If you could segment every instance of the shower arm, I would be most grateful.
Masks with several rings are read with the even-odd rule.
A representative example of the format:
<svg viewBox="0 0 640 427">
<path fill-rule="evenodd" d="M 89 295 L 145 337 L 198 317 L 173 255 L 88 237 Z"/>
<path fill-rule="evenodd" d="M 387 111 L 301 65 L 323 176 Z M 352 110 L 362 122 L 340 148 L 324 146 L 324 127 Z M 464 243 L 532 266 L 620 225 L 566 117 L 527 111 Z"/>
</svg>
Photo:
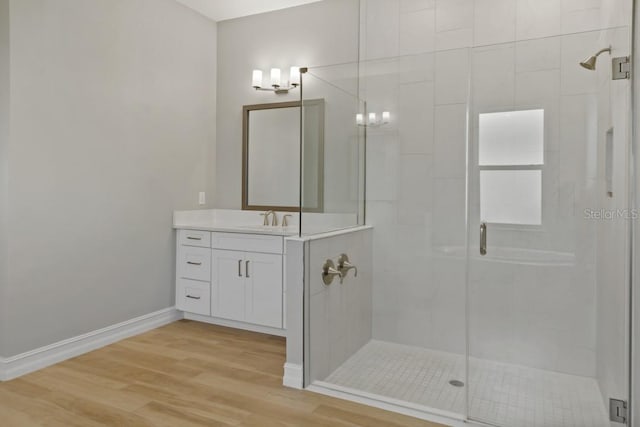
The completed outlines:
<svg viewBox="0 0 640 427">
<path fill-rule="evenodd" d="M 594 54 L 596 55 L 593 56 L 597 57 L 601 54 L 605 52 L 607 52 L 611 53 L 612 49 L 610 45 L 609 47 L 601 49 L 601 50 Z"/>
</svg>

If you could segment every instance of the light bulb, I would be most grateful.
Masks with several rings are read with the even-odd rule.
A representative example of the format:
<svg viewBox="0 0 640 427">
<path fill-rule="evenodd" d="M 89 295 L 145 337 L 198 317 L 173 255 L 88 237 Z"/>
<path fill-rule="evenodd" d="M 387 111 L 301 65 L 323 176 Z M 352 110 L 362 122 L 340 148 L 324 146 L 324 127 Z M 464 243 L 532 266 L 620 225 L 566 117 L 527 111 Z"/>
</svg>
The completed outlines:
<svg viewBox="0 0 640 427">
<path fill-rule="evenodd" d="M 271 86 L 275 87 L 279 87 L 281 82 L 281 76 L 280 69 L 278 68 L 272 68 L 270 73 L 271 81 Z"/>
<path fill-rule="evenodd" d="M 368 120 L 369 118 L 369 124 L 375 124 L 376 122 L 376 113 L 372 112 L 373 113 L 369 113 Z"/>
<path fill-rule="evenodd" d="M 298 66 L 291 66 L 290 69 L 290 84 L 293 86 L 298 86 L 300 83 L 300 70 Z"/>
<path fill-rule="evenodd" d="M 364 118 L 363 114 L 359 113 L 357 114 L 356 115 L 356 122 L 359 126 L 360 125 L 364 124 Z"/>
<path fill-rule="evenodd" d="M 383 113 L 382 111 L 382 122 L 385 123 L 389 123 L 390 119 L 390 113 L 388 111 L 384 111 Z"/>
<path fill-rule="evenodd" d="M 253 70 L 252 81 L 252 87 L 257 88 L 255 89 L 262 87 L 262 72 L 263 71 L 255 69 L 257 70 Z"/>
</svg>

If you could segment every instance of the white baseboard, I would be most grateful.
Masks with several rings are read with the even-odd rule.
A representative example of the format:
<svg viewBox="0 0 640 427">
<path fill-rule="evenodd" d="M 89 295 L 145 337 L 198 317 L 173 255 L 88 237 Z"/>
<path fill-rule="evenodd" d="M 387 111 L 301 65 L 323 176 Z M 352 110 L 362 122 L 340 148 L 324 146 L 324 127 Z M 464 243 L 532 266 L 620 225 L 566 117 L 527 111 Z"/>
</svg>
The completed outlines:
<svg viewBox="0 0 640 427">
<path fill-rule="evenodd" d="M 156 328 L 173 322 L 183 318 L 182 312 L 177 311 L 174 307 L 170 307 L 94 331 L 55 343 L 4 359 L 0 359 L 0 381 L 6 381 L 80 355 L 118 341 Z"/>
<path fill-rule="evenodd" d="M 283 385 L 287 387 L 298 389 L 303 389 L 303 369 L 302 365 L 295 364 L 289 363 L 285 363 L 284 370 Z"/>
<path fill-rule="evenodd" d="M 190 320 L 198 321 L 211 324 L 233 328 L 240 329 L 271 335 L 286 337 L 286 330 L 282 329 L 258 325 L 237 321 L 202 315 L 186 312 L 184 312 L 184 318 Z"/>
</svg>

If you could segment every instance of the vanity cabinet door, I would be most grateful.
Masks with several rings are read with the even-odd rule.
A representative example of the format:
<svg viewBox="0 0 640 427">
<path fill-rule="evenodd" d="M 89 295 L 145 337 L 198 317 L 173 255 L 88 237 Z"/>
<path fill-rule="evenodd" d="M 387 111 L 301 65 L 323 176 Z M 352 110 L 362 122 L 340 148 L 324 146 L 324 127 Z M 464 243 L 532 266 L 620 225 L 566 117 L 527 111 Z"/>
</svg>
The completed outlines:
<svg viewBox="0 0 640 427">
<path fill-rule="evenodd" d="M 245 321 L 245 271 L 244 253 L 238 251 L 220 250 L 214 249 L 212 253 L 211 314 L 216 317 L 233 320 Z"/>
<path fill-rule="evenodd" d="M 250 323 L 278 328 L 282 328 L 282 290 L 283 272 L 281 255 L 258 253 L 245 253 L 246 277 L 246 321 Z"/>
</svg>

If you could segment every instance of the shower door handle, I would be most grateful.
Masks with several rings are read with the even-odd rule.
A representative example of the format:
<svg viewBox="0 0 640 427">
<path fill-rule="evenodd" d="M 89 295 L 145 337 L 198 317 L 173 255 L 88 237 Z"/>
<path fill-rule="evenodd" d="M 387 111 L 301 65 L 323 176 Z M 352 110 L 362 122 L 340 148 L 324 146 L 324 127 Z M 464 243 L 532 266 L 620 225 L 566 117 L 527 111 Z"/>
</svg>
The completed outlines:
<svg viewBox="0 0 640 427">
<path fill-rule="evenodd" d="M 485 222 L 480 223 L 480 246 L 479 251 L 482 256 L 486 255 L 487 251 L 487 226 Z"/>
</svg>

